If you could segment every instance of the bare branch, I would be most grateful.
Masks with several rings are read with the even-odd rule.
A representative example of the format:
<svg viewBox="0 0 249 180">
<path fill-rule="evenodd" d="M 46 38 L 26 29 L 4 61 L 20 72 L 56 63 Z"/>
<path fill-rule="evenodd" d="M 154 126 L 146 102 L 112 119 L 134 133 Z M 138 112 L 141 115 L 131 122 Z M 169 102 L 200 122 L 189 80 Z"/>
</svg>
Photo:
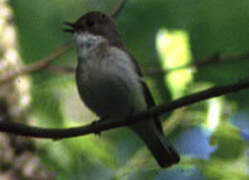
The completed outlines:
<svg viewBox="0 0 249 180">
<path fill-rule="evenodd" d="M 51 54 L 35 63 L 21 67 L 19 69 L 9 72 L 5 73 L 4 75 L 0 76 L 0 85 L 3 83 L 13 79 L 20 75 L 26 74 L 29 73 L 36 72 L 40 70 L 44 69 L 49 66 L 50 63 L 55 59 L 67 52 L 67 50 L 71 47 L 68 45 L 64 45 L 55 51 Z"/>
<path fill-rule="evenodd" d="M 222 57 L 217 53 L 212 56 L 202 60 L 203 61 L 195 60 L 194 59 L 194 63 L 189 64 L 173 68 L 166 70 L 165 70 L 158 68 L 146 68 L 145 71 L 145 75 L 150 76 L 161 74 L 166 74 L 175 71 L 180 70 L 185 68 L 189 68 L 200 67 L 206 65 L 218 63 L 226 63 L 235 61 L 244 60 L 249 58 L 249 53 L 247 52 L 239 55 L 224 57 Z"/>
<path fill-rule="evenodd" d="M 245 81 L 230 85 L 211 88 L 200 92 L 196 93 L 183 97 L 171 102 L 171 103 L 159 105 L 152 108 L 145 112 L 136 115 L 131 119 L 127 120 L 127 119 L 119 121 L 119 120 L 112 122 L 104 122 L 104 121 L 85 126 L 72 128 L 62 129 L 55 129 L 41 128 L 29 126 L 23 124 L 4 121 L 0 121 L 0 131 L 14 134 L 19 135 L 40 138 L 48 138 L 57 139 L 73 137 L 87 135 L 87 134 L 96 133 L 118 127 L 124 126 L 144 120 L 148 119 L 148 117 L 155 115 L 160 115 L 166 112 L 172 111 L 182 107 L 196 103 L 211 98 L 223 95 L 230 93 L 236 92 L 243 89 L 249 88 L 249 80 Z"/>
<path fill-rule="evenodd" d="M 158 68 L 147 68 L 149 67 L 144 68 L 144 74 L 147 76 L 159 75 L 161 74 L 163 75 L 168 73 L 186 68 L 203 67 L 201 66 L 217 63 L 226 63 L 238 61 L 243 60 L 247 60 L 249 57 L 249 53 L 247 52 L 242 54 L 233 56 L 221 57 L 217 54 L 214 55 L 200 61 L 195 60 L 194 63 L 189 64 L 165 70 Z M 67 74 L 73 73 L 75 72 L 75 68 L 71 67 L 67 67 L 52 65 L 50 65 L 46 68 L 52 72 L 59 73 L 69 73 Z"/>
<path fill-rule="evenodd" d="M 121 0 L 121 2 L 115 6 L 114 7 L 112 10 L 112 13 L 111 11 L 110 15 L 113 19 L 117 18 L 117 17 L 120 13 L 128 1 L 129 0 Z"/>
<path fill-rule="evenodd" d="M 46 70 L 48 70 L 55 73 L 70 74 L 74 73 L 75 72 L 75 68 L 73 67 L 59 66 L 53 65 L 49 65 Z"/>
</svg>

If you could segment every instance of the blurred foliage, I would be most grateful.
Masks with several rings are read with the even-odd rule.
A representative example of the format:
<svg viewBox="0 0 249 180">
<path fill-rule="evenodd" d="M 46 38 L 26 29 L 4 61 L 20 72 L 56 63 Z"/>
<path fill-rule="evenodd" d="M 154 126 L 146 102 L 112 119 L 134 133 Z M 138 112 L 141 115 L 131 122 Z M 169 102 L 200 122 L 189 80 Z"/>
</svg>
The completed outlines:
<svg viewBox="0 0 249 180">
<path fill-rule="evenodd" d="M 38 179 L 48 179 L 56 177 L 44 168 L 41 163 L 40 158 L 36 152 L 35 144 L 31 139 L 23 137 L 18 137 L 11 134 L 6 134 L 0 133 L 0 180 L 25 179 L 31 179 L 35 177 Z M 0 121 L 13 122 L 28 123 L 29 121 L 27 113 L 27 109 L 30 101 L 30 96 L 29 92 L 30 84 L 28 77 L 21 76 L 12 81 L 0 85 Z M 17 47 L 18 47 L 17 42 L 18 43 L 14 24 L 12 21 L 13 17 L 13 13 L 12 9 L 6 1 L 0 0 L 0 76 L 3 76 L 14 69 L 19 68 L 23 64 L 20 57 Z"/>
<path fill-rule="evenodd" d="M 238 93 L 202 102 L 176 111 L 170 114 L 164 123 L 164 129 L 183 157 L 180 163 L 169 169 L 160 169 L 141 141 L 125 128 L 117 129 L 105 132 L 98 136 L 93 135 L 57 141 L 45 140 L 36 140 L 37 150 L 45 169 L 55 175 L 56 179 L 62 180 L 73 179 L 101 179 L 105 180 L 124 179 L 138 180 L 143 179 L 199 179 L 215 179 L 219 180 L 231 179 L 236 180 L 249 179 L 248 134 L 248 110 L 249 104 L 248 89 Z M 175 67 L 190 62 L 194 63 L 218 53 L 222 56 L 238 55 L 242 53 L 248 52 L 249 33 L 249 0 L 205 0 L 201 1 L 195 0 L 130 0 L 116 21 L 123 38 L 125 44 L 138 61 L 144 71 L 148 68 L 166 69 Z M 15 23 L 19 42 L 19 52 L 24 64 L 35 62 L 69 41 L 71 41 L 71 35 L 65 34 L 62 30 L 64 21 L 74 21 L 88 11 L 97 10 L 109 12 L 118 1 L 112 0 L 101 1 L 95 0 L 55 0 L 49 1 L 35 0 L 29 1 L 11 0 L 10 4 L 14 12 L 13 22 Z M 76 89 L 73 75 L 57 73 L 46 70 L 30 75 L 30 103 L 25 117 L 35 124 L 46 127 L 65 127 L 83 125 L 97 118 L 80 102 Z M 214 85 L 222 85 L 235 82 L 248 76 L 249 63 L 245 60 L 209 64 L 196 68 L 173 72 L 168 77 L 161 74 L 151 77 L 145 77 L 148 83 L 157 103 L 167 102 L 174 98 L 205 89 Z M 64 56 L 54 61 L 54 65 L 75 67 L 77 60 L 74 48 Z"/>
</svg>

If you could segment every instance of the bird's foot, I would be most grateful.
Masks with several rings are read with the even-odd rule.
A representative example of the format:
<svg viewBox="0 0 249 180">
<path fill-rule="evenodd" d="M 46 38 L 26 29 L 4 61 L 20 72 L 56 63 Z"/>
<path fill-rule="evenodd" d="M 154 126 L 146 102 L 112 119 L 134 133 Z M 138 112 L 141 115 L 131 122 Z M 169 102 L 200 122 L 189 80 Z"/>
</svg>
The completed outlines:
<svg viewBox="0 0 249 180">
<path fill-rule="evenodd" d="M 99 124 L 103 122 L 108 118 L 106 117 L 102 118 L 100 120 L 94 121 L 91 123 L 91 126 L 94 130 L 94 134 L 101 136 L 99 135 L 101 135 L 101 131 L 97 129 L 98 125 Z"/>
<path fill-rule="evenodd" d="M 91 124 L 92 129 L 93 127 L 94 133 L 95 134 L 100 136 L 101 135 L 101 131 L 96 129 L 98 128 L 97 127 L 100 122 L 98 121 L 93 121 Z"/>
</svg>

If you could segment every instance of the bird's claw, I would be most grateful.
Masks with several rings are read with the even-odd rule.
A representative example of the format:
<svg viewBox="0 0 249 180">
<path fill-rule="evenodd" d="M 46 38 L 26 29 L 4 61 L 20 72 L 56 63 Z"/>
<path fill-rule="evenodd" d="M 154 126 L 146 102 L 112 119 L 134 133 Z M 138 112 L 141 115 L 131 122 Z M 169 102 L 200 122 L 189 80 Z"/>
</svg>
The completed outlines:
<svg viewBox="0 0 249 180">
<path fill-rule="evenodd" d="M 94 133 L 95 134 L 100 136 L 101 135 L 101 131 L 97 130 L 96 126 L 97 128 L 97 124 L 99 124 L 99 122 L 97 121 L 93 121 L 91 124 L 92 129 L 93 127 Z"/>
</svg>

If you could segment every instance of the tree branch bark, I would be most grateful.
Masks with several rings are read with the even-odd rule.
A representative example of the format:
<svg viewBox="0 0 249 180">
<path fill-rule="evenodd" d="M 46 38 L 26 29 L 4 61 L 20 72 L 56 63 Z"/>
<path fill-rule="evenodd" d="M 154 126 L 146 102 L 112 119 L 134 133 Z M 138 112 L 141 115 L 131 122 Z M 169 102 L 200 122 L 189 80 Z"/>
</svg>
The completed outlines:
<svg viewBox="0 0 249 180">
<path fill-rule="evenodd" d="M 230 93 L 236 92 L 243 89 L 249 88 L 249 80 L 243 81 L 230 85 L 216 87 L 212 88 L 189 95 L 183 97 L 169 103 L 156 106 L 152 108 L 145 112 L 134 115 L 131 119 L 119 120 L 112 122 L 108 122 L 102 121 L 88 125 L 79 127 L 62 129 L 48 128 L 44 128 L 34 127 L 18 123 L 10 122 L 4 120 L 0 121 L 0 131 L 2 132 L 13 133 L 11 134 L 26 136 L 38 138 L 46 138 L 57 139 L 68 138 L 72 137 L 81 136 L 93 133 L 99 133 L 99 132 L 115 128 L 130 125 L 128 124 L 136 123 L 148 119 L 148 117 L 155 115 L 160 115 L 167 112 L 175 110 L 179 108 L 199 102 L 211 98 L 223 95 Z"/>
<path fill-rule="evenodd" d="M 124 7 L 128 1 L 129 0 L 121 0 L 121 2 L 115 6 L 114 7 L 111 12 L 110 15 L 113 19 L 116 19 Z"/>
<path fill-rule="evenodd" d="M 233 62 L 237 62 L 241 60 L 248 60 L 249 58 L 249 53 L 247 52 L 244 53 L 232 56 L 222 57 L 217 53 L 200 61 L 201 60 L 195 59 L 197 60 L 193 60 L 193 63 L 188 64 L 165 70 L 166 69 L 154 68 L 146 68 L 145 71 L 144 70 L 146 76 L 150 76 L 157 75 L 162 74 L 160 75 L 165 75 L 171 72 L 187 68 L 192 68 L 205 66 L 211 64 L 226 63 Z"/>
<path fill-rule="evenodd" d="M 52 61 L 62 55 L 67 52 L 70 47 L 69 45 L 64 45 L 46 57 L 42 59 L 35 63 L 21 67 L 19 69 L 11 71 L 11 72 L 5 74 L 0 76 L 0 85 L 21 75 L 30 73 L 39 71 L 40 70 L 47 68 Z"/>
<path fill-rule="evenodd" d="M 193 60 L 193 63 L 188 64 L 165 70 L 166 69 L 155 68 L 145 67 L 143 73 L 144 71 L 144 75 L 147 76 L 152 77 L 156 75 L 165 75 L 171 72 L 187 68 L 196 68 L 212 64 L 225 63 L 233 62 L 237 62 L 243 60 L 248 60 L 249 58 L 249 53 L 247 52 L 244 53 L 232 56 L 222 57 L 217 54 L 215 54 L 200 61 L 199 59 Z M 48 70 L 55 73 L 66 73 L 71 74 L 75 72 L 75 69 L 72 67 L 59 66 L 53 65 L 49 65 L 46 70 Z"/>
</svg>

